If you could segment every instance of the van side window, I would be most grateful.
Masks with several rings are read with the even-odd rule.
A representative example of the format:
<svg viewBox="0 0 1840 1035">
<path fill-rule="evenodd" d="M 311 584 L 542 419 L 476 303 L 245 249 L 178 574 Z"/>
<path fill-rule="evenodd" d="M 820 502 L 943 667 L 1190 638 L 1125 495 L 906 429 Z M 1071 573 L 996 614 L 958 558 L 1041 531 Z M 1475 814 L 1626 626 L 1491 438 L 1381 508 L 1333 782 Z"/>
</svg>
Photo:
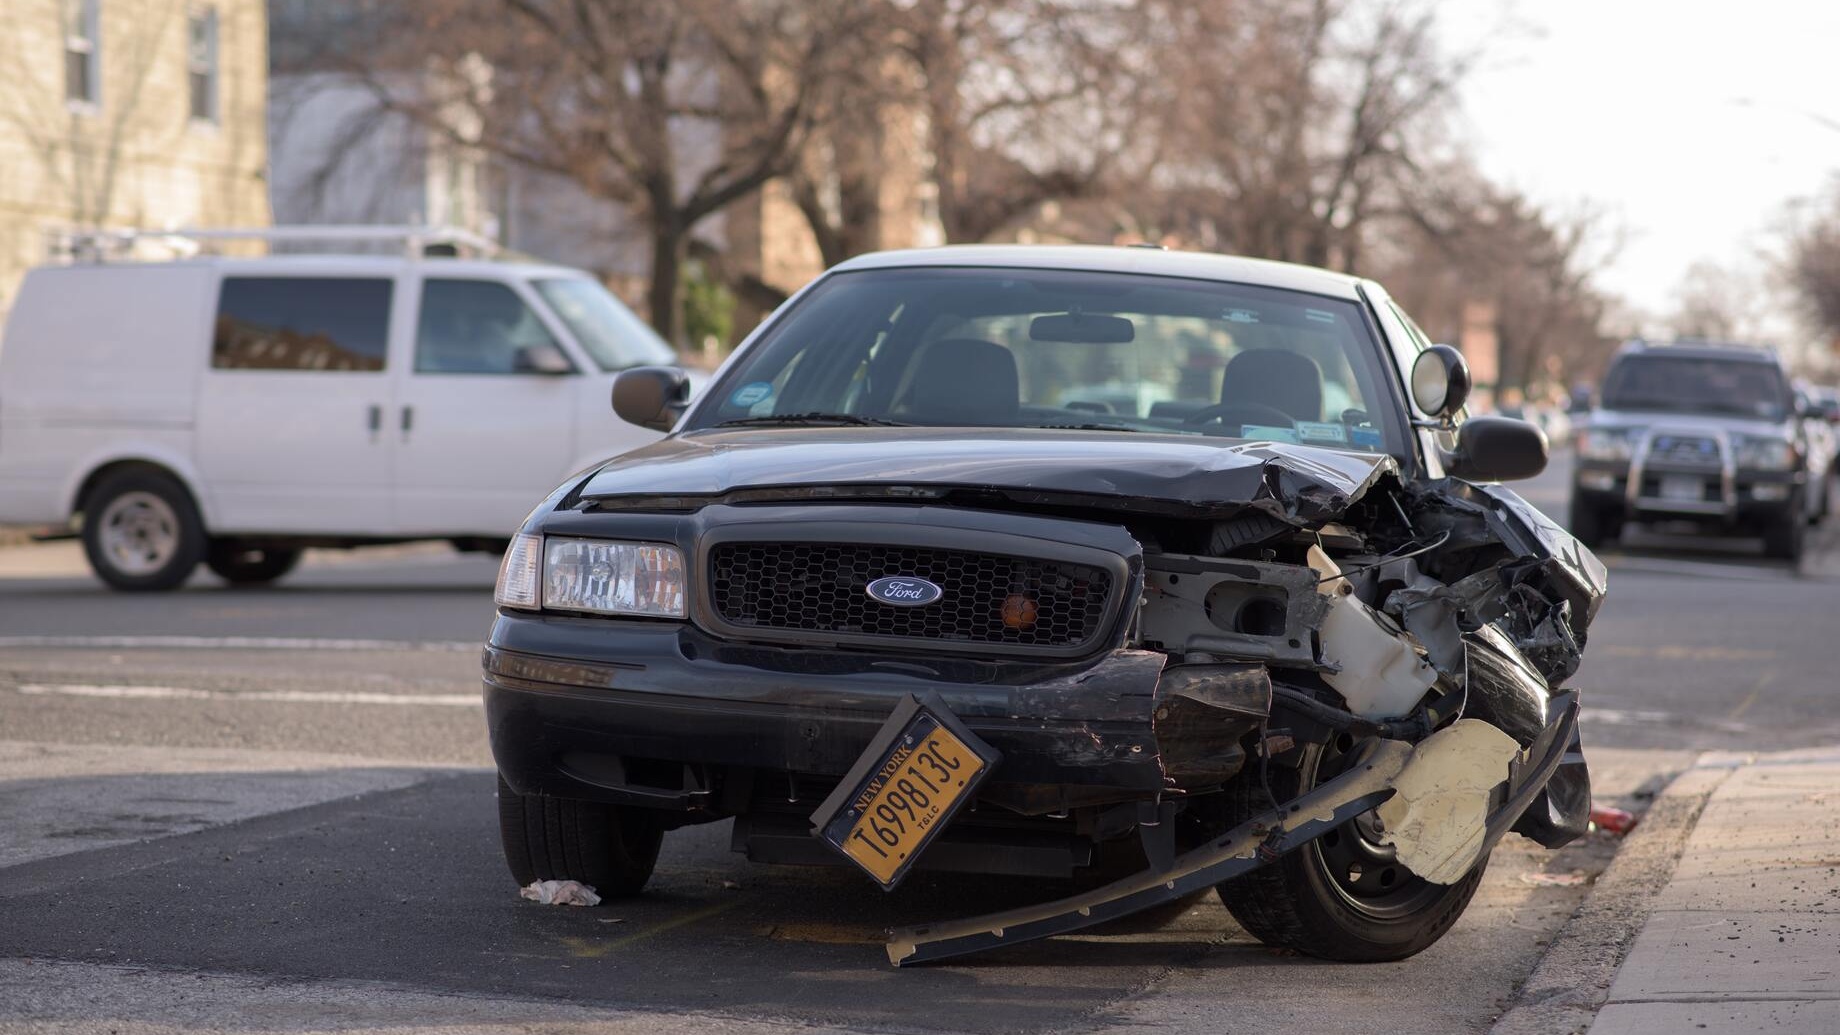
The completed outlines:
<svg viewBox="0 0 1840 1035">
<path fill-rule="evenodd" d="M 384 370 L 393 282 L 379 278 L 226 277 L 222 283 L 215 325 L 212 364 L 215 369 L 370 372 Z"/>
<path fill-rule="evenodd" d="M 507 285 L 495 281 L 433 278 L 424 281 L 415 349 L 416 373 L 509 374 L 533 372 L 536 352 L 563 356 L 558 345 L 528 305 Z"/>
</svg>

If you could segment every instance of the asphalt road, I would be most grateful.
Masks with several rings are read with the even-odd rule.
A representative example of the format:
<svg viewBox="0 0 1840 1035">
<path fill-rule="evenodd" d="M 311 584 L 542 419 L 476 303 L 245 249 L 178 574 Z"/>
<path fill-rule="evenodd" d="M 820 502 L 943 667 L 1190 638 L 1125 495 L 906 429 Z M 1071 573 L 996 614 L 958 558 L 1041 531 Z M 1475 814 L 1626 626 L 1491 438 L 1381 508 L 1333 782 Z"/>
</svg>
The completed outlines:
<svg viewBox="0 0 1840 1035">
<path fill-rule="evenodd" d="M 68 546 L 0 550 L 0 1023 L 40 1031 L 95 1021 L 226 1030 L 562 1026 L 615 1030 L 782 1030 L 785 1025 L 904 1031 L 1080 1031 L 1155 1025 L 1180 1030 L 1281 1029 L 1451 1031 L 1486 1029 L 1615 848 L 1607 837 L 1548 854 L 1514 838 L 1498 849 L 1478 902 L 1439 946 L 1403 964 L 1348 968 L 1259 948 L 1208 897 L 1081 936 L 918 970 L 888 970 L 879 943 L 887 926 L 973 913 L 1065 891 L 1040 883 L 923 875 L 889 897 L 845 871 L 754 866 L 728 851 L 726 823 L 669 835 L 656 882 L 643 898 L 592 910 L 543 908 L 519 900 L 498 856 L 482 716 L 476 701 L 476 645 L 489 621 L 493 561 L 425 548 L 324 556 L 275 589 L 229 590 L 203 574 L 182 592 L 155 598 L 109 594 L 79 570 Z M 1830 528 L 1801 570 L 1761 560 L 1754 545 L 1644 536 L 1607 555 L 1613 586 L 1576 682 L 1586 692 L 1585 738 L 1602 794 L 1625 802 L 1704 748 L 1789 748 L 1840 742 L 1825 635 L 1840 604 L 1840 555 Z M 1539 506 L 1563 508 L 1563 467 L 1524 487 Z"/>
</svg>

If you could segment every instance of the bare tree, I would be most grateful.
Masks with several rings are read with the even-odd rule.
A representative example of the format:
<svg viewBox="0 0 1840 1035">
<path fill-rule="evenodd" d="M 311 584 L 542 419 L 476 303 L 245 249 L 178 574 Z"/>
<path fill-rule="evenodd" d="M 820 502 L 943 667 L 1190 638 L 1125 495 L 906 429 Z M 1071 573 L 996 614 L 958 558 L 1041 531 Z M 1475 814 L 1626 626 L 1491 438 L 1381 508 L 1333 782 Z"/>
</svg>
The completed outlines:
<svg viewBox="0 0 1840 1035">
<path fill-rule="evenodd" d="M 1836 179 L 1823 198 L 1791 206 L 1788 234 L 1788 249 L 1782 272 L 1806 322 L 1831 344 L 1831 349 L 1840 353 L 1840 179 Z"/>
<path fill-rule="evenodd" d="M 1762 288 L 1754 277 L 1710 261 L 1699 261 L 1691 265 L 1683 275 L 1676 290 L 1675 309 L 1668 321 L 1669 330 L 1676 336 L 1727 341 L 1740 341 L 1756 338 L 1760 332 L 1759 300 Z"/>
<path fill-rule="evenodd" d="M 363 38 L 340 50 L 337 67 L 370 87 L 377 107 L 403 114 L 451 141 L 570 181 L 591 196 L 625 207 L 651 238 L 650 316 L 659 333 L 675 339 L 681 318 L 680 274 L 694 231 L 704 220 L 790 170 L 852 59 L 869 9 L 850 0 L 752 0 L 744 4 L 697 0 L 660 4 L 634 0 L 431 0 L 414 5 L 365 4 L 372 17 Z M 416 89 L 402 89 L 404 75 L 415 76 Z"/>
</svg>

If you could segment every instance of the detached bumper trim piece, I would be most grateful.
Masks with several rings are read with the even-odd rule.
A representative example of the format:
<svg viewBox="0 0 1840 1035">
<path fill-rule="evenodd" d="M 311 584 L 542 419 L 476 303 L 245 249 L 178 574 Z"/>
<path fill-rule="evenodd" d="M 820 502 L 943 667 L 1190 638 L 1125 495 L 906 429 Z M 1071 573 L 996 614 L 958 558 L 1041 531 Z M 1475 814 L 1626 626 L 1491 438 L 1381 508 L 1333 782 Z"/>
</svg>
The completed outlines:
<svg viewBox="0 0 1840 1035">
<path fill-rule="evenodd" d="M 1380 804 L 1393 794 L 1391 785 L 1413 753 L 1411 745 L 1397 741 L 1377 741 L 1365 763 L 1278 808 L 1264 812 L 1207 845 L 1177 857 L 1169 871 L 1147 871 L 1073 898 L 969 919 L 893 931 L 888 948 L 889 961 L 899 966 L 928 962 L 1077 931 L 1179 898 L 1252 870 Z"/>
</svg>

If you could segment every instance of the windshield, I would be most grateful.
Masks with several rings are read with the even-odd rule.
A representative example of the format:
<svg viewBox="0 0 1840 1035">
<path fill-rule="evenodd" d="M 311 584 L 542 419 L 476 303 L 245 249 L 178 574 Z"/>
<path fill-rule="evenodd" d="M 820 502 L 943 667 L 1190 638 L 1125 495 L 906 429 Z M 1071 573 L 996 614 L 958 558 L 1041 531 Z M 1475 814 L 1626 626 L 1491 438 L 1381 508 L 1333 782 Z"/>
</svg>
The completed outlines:
<svg viewBox="0 0 1840 1035">
<path fill-rule="evenodd" d="M 661 337 L 596 281 L 578 277 L 537 279 L 532 283 L 547 303 L 568 327 L 577 341 L 603 371 L 614 371 L 636 366 L 669 364 L 677 362 L 676 354 Z"/>
<path fill-rule="evenodd" d="M 1206 435 L 1398 452 L 1402 441 L 1380 407 L 1381 354 L 1356 303 L 1308 294 L 1229 283 L 1129 274 L 1007 269 L 875 269 L 831 276 L 727 370 L 688 427 L 830 418 L 936 426 L 1051 427 Z"/>
<path fill-rule="evenodd" d="M 1788 391 L 1779 370 L 1770 363 L 1702 357 L 1646 356 L 1622 360 L 1609 373 L 1602 394 L 1602 405 L 1608 409 L 1637 410 L 1684 413 L 1721 413 L 1779 421 L 1787 415 Z"/>
</svg>

